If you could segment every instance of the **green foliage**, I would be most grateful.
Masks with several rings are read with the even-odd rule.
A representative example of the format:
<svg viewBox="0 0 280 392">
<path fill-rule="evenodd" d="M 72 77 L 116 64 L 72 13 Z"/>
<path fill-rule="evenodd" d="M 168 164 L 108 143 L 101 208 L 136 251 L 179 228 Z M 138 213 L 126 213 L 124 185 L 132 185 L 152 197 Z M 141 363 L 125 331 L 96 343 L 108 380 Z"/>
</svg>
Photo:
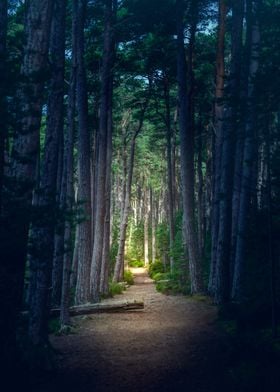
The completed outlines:
<svg viewBox="0 0 280 392">
<path fill-rule="evenodd" d="M 143 223 L 140 224 L 132 227 L 132 232 L 131 241 L 129 244 L 127 254 L 128 259 L 135 260 L 139 260 L 144 259 L 144 249 L 143 245 L 144 241 L 144 230 Z M 129 224 L 132 225 L 132 223 Z"/>
<path fill-rule="evenodd" d="M 124 273 L 124 281 L 129 285 L 133 285 L 134 283 L 134 278 L 132 272 L 129 270 L 125 270 Z"/>
<path fill-rule="evenodd" d="M 158 273 L 154 273 L 152 276 L 152 278 L 155 282 L 165 279 L 165 274 L 161 272 L 156 272 Z"/>
<path fill-rule="evenodd" d="M 158 225 L 156 231 L 156 241 L 158 245 L 158 248 L 160 256 L 162 256 L 165 254 L 164 253 L 168 252 L 169 242 L 169 236 L 167 223 L 163 222 Z"/>
<path fill-rule="evenodd" d="M 110 282 L 109 285 L 109 294 L 112 298 L 115 295 L 122 294 L 125 289 L 125 287 L 122 283 L 114 282 Z"/>
<path fill-rule="evenodd" d="M 160 261 L 156 261 L 156 262 L 149 265 L 149 276 L 153 279 L 155 278 L 153 277 L 159 273 L 163 273 L 165 272 L 165 268 L 163 263 Z"/>
<path fill-rule="evenodd" d="M 167 295 L 173 295 L 182 294 L 186 295 L 190 294 L 190 287 L 187 283 L 183 284 L 176 276 L 169 274 L 171 273 L 166 273 L 164 274 L 160 274 L 162 279 L 156 282 L 156 290 L 160 292 Z"/>
<path fill-rule="evenodd" d="M 129 267 L 136 268 L 140 268 L 144 267 L 144 261 L 142 260 L 130 260 L 128 263 Z"/>
</svg>

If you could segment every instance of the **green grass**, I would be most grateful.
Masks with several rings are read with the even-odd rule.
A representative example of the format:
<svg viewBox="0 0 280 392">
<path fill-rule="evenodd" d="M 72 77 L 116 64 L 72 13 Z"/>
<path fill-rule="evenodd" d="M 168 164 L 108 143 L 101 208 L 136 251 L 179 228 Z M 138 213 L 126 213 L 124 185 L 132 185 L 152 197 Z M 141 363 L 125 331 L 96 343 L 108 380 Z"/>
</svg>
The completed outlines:
<svg viewBox="0 0 280 392">
<path fill-rule="evenodd" d="M 125 289 L 124 285 L 122 283 L 114 282 L 110 282 L 109 285 L 109 293 L 113 298 L 113 296 L 118 294 L 122 294 Z"/>
<path fill-rule="evenodd" d="M 125 272 L 124 270 L 124 281 L 129 285 L 133 285 L 134 283 L 134 278 L 132 272 L 130 270 L 126 270 Z"/>
</svg>

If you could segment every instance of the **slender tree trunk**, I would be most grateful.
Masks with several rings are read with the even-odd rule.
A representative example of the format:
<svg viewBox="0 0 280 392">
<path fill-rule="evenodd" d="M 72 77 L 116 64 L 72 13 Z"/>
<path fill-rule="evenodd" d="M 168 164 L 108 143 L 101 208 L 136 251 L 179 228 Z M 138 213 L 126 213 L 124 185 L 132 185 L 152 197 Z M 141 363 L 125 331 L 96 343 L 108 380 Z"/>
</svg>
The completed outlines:
<svg viewBox="0 0 280 392">
<path fill-rule="evenodd" d="M 172 168 L 172 131 L 171 124 L 170 101 L 170 93 L 168 77 L 165 77 L 164 92 L 166 112 L 166 130 L 167 152 L 167 176 L 168 198 L 168 211 L 169 233 L 169 247 L 171 252 L 173 247 L 175 235 L 174 212 L 174 178 L 173 180 L 174 171 Z M 174 258 L 170 255 L 170 270 L 172 274 L 174 267 Z"/>
<path fill-rule="evenodd" d="M 256 76 L 259 64 L 259 55 L 260 35 L 257 14 L 258 4 L 258 0 L 252 2 L 252 18 L 251 52 L 250 67 L 248 83 L 248 94 L 247 117 L 245 132 L 243 166 L 241 184 L 240 205 L 238 219 L 238 231 L 236 243 L 236 248 L 234 270 L 231 298 L 236 302 L 242 302 L 244 296 L 243 283 L 245 268 L 245 253 L 248 228 L 248 215 L 250 211 L 251 183 L 253 168 L 255 157 L 255 150 L 254 133 L 256 117 L 256 104 L 254 99 L 255 89 L 255 76 Z"/>
<path fill-rule="evenodd" d="M 70 287 L 73 289 L 75 289 L 77 284 L 78 266 L 78 253 L 79 231 L 78 226 L 76 226 L 75 233 L 75 239 L 73 253 L 72 263 L 70 281 Z"/>
<path fill-rule="evenodd" d="M 77 0 L 72 1 L 72 63 L 71 76 L 68 94 L 67 122 L 67 131 L 65 143 L 62 182 L 61 203 L 61 207 L 69 214 L 73 213 L 74 191 L 73 181 L 74 165 L 74 143 L 75 121 L 77 70 L 77 20 L 75 16 L 77 13 Z M 61 329 L 70 324 L 69 310 L 70 304 L 70 292 L 71 284 L 70 280 L 73 255 L 72 228 L 71 219 L 67 218 L 64 222 L 64 229 L 63 266 L 62 285 L 60 307 L 60 319 Z"/>
<path fill-rule="evenodd" d="M 126 233 L 128 222 L 129 213 L 130 207 L 130 201 L 132 180 L 134 164 L 135 147 L 137 134 L 135 133 L 132 139 L 130 149 L 130 153 L 128 169 L 127 181 L 126 188 L 126 193 L 123 211 L 122 213 L 120 225 L 120 232 L 118 250 L 115 266 L 114 270 L 113 281 L 117 282 L 123 280 L 124 256 L 125 250 Z"/>
<path fill-rule="evenodd" d="M 47 58 L 51 20 L 52 0 L 36 0 L 28 3 L 25 31 L 26 43 L 24 49 L 24 56 L 21 71 L 22 83 L 19 89 L 19 96 L 21 113 L 19 115 L 19 120 L 13 146 L 10 180 L 14 188 L 7 190 L 9 197 L 5 198 L 5 205 L 3 211 L 0 231 L 1 257 L 0 274 L 1 278 L 0 287 L 0 297 L 3 304 L 2 308 L 5 313 L 5 319 L 1 318 L 1 352 L 7 357 L 1 368 L 3 372 L 6 367 L 12 366 L 11 361 L 16 360 L 15 351 L 16 344 L 15 339 L 17 315 L 22 303 L 22 299 L 25 263 L 26 261 L 28 233 L 30 220 L 30 211 L 32 199 L 32 192 L 36 179 L 36 167 L 39 148 L 39 135 L 43 97 L 44 75 L 47 64 Z"/>
<path fill-rule="evenodd" d="M 63 266 L 64 226 L 64 219 L 61 214 L 55 225 L 54 246 L 53 265 L 52 272 L 52 297 L 51 302 L 53 306 L 59 306 L 60 302 L 61 294 L 61 290 L 63 271 Z M 56 202 L 62 210 L 61 201 L 61 196 L 63 192 L 62 188 L 63 184 L 64 155 L 64 132 L 61 132 L 60 137 L 59 143 L 58 162 L 57 174 L 56 197 Z"/>
<path fill-rule="evenodd" d="M 224 115 L 222 133 L 222 144 L 220 170 L 219 201 L 219 227 L 217 243 L 216 262 L 216 285 L 215 296 L 216 302 L 225 302 L 229 301 L 230 295 L 230 260 L 231 242 L 232 194 L 233 188 L 234 160 L 235 141 L 234 134 L 237 127 L 237 120 L 238 104 L 240 89 L 240 54 L 242 50 L 243 6 L 243 1 L 235 1 L 233 7 L 232 39 L 231 58 L 231 66 L 229 80 L 226 90 L 227 101 L 224 106 Z"/>
<path fill-rule="evenodd" d="M 6 51 L 7 29 L 7 0 L 2 0 L 0 4 L 0 212 L 1 214 L 2 202 L 2 194 L 4 171 L 5 143 L 7 135 L 7 113 L 6 93 L 7 95 L 6 86 L 7 75 L 6 56 Z"/>
<path fill-rule="evenodd" d="M 55 306 L 59 306 L 60 302 L 61 292 L 61 287 L 63 271 L 63 256 L 64 234 L 64 220 L 61 216 L 60 219 L 56 222 L 54 240 L 53 268 L 52 269 L 52 298 L 51 303 Z M 62 174 L 64 163 L 63 164 L 64 144 L 64 134 L 63 136 L 63 140 L 60 140 L 59 145 L 59 151 L 58 166 L 56 191 L 57 195 L 57 205 L 61 206 L 61 196 L 63 192 L 62 187 L 63 183 L 62 178 L 63 172 Z"/>
<path fill-rule="evenodd" d="M 150 197 L 151 213 L 151 217 L 152 235 L 152 263 L 155 263 L 156 257 L 156 229 L 155 210 L 155 199 L 154 201 L 155 196 L 152 187 L 150 190 Z"/>
<path fill-rule="evenodd" d="M 222 139 L 223 116 L 224 106 L 224 85 L 225 75 L 224 54 L 227 8 L 225 0 L 219 0 L 219 22 L 218 39 L 216 59 L 216 80 L 215 103 L 214 124 L 213 147 L 213 159 L 212 157 L 213 170 L 212 174 L 213 178 L 212 182 L 213 184 L 212 205 L 211 228 L 212 245 L 211 252 L 211 260 L 209 281 L 208 286 L 208 290 L 211 294 L 215 293 L 216 284 L 217 260 L 217 245 L 219 230 L 219 191 L 220 181 L 221 161 Z"/>
<path fill-rule="evenodd" d="M 108 294 L 109 290 L 109 275 L 110 253 L 110 241 L 111 219 L 111 177 L 112 155 L 112 138 L 113 124 L 112 109 L 113 81 L 111 75 L 111 83 L 108 101 L 108 109 L 107 150 L 106 175 L 106 182 L 105 187 L 106 191 L 105 195 L 106 199 L 106 204 L 105 208 L 106 210 L 105 217 L 104 232 L 101 270 L 100 289 L 101 294 Z"/>
<path fill-rule="evenodd" d="M 149 211 L 148 194 L 147 189 L 145 189 L 144 194 L 144 264 L 147 268 L 149 264 Z"/>
<path fill-rule="evenodd" d="M 240 105 L 240 123 L 236 134 L 235 159 L 233 181 L 232 210 L 231 239 L 231 252 L 230 257 L 231 277 L 233 274 L 235 259 L 236 245 L 238 229 L 238 220 L 240 204 L 241 183 L 243 163 L 245 133 L 245 128 L 247 113 L 248 79 L 249 75 L 250 59 L 251 33 L 251 27 L 252 19 L 251 15 L 252 11 L 252 1 L 246 1 L 246 39 L 244 60 L 242 68 L 241 78 Z"/>
<path fill-rule="evenodd" d="M 268 118 L 266 131 L 265 150 L 265 159 L 267 163 L 266 193 L 267 215 L 267 221 L 268 243 L 268 257 L 270 264 L 270 284 L 271 306 L 271 322 L 272 334 L 273 338 L 278 338 L 278 325 L 277 292 L 277 266 L 275 256 L 276 253 L 274 249 L 277 249 L 277 245 L 273 243 L 272 211 L 272 207 L 271 170 L 271 128 L 270 119 Z"/>
<path fill-rule="evenodd" d="M 199 254 L 196 223 L 195 220 L 194 193 L 194 136 L 191 132 L 191 125 L 188 111 L 187 76 L 187 69 L 184 42 L 184 30 L 183 19 L 184 9 L 182 1 L 177 0 L 177 40 L 178 44 L 177 61 L 177 73 L 179 88 L 179 103 L 180 107 L 179 118 L 181 153 L 181 175 L 183 199 L 184 228 L 189 261 L 189 265 L 191 284 L 191 293 L 197 293 L 203 291 L 203 284 L 201 262 Z"/>
<path fill-rule="evenodd" d="M 174 213 L 179 210 L 180 200 L 179 194 L 179 190 L 178 177 L 178 171 L 178 164 L 177 166 L 178 158 L 178 150 L 176 146 L 177 128 L 178 113 L 178 109 L 176 106 L 176 109 L 174 113 L 173 125 L 172 130 L 171 145 L 171 156 L 172 178 L 173 182 L 172 186 L 174 194 L 173 193 L 174 209 Z"/>
<path fill-rule="evenodd" d="M 58 163 L 59 145 L 63 131 L 63 108 L 64 86 L 64 65 L 65 31 L 65 7 L 66 3 L 63 1 L 54 0 L 54 15 L 51 36 L 51 46 L 52 76 L 50 92 L 48 104 L 48 110 L 44 157 L 42 164 L 42 173 L 40 182 L 39 193 L 35 207 L 39 208 L 40 214 L 37 221 L 33 222 L 31 238 L 31 246 L 33 251 L 30 258 L 31 278 L 32 291 L 33 295 L 30 304 L 29 331 L 29 337 L 34 345 L 43 344 L 48 340 L 48 308 L 50 296 L 51 276 L 54 246 L 54 233 L 55 223 L 54 219 L 57 206 L 56 203 L 56 192 Z"/>
<path fill-rule="evenodd" d="M 204 221 L 205 214 L 204 191 L 204 182 L 202 168 L 202 147 L 203 149 L 202 142 L 202 125 L 200 122 L 199 127 L 199 131 L 197 147 L 198 152 L 197 153 L 197 177 L 198 182 L 197 199 L 198 205 L 197 209 L 198 221 L 198 238 L 200 255 L 203 256 L 204 254 L 205 229 L 205 219 Z"/>
<path fill-rule="evenodd" d="M 78 247 L 78 269 L 76 290 L 75 297 L 75 302 L 77 305 L 89 302 L 90 298 L 90 274 L 92 250 L 91 221 L 91 172 L 90 139 L 88 123 L 88 112 L 87 89 L 86 73 L 84 61 L 84 28 L 87 6 L 87 0 L 78 0 L 77 23 L 77 100 L 78 122 L 78 207 L 81 211 L 81 220 L 78 231 L 79 242 Z"/>
<path fill-rule="evenodd" d="M 103 56 L 101 80 L 101 94 L 100 117 L 98 140 L 98 160 L 97 164 L 96 193 L 96 201 L 95 205 L 96 211 L 94 237 L 94 243 L 90 279 L 90 294 L 92 302 L 99 302 L 100 298 L 100 283 L 104 237 L 104 225 L 106 218 L 106 200 L 104 196 L 106 191 L 106 172 L 111 169 L 106 167 L 108 162 L 107 157 L 108 125 L 109 116 L 108 115 L 108 110 L 110 106 L 112 93 L 111 84 L 111 76 L 113 60 L 113 29 L 112 25 L 113 9 L 113 4 L 112 0 L 106 0 L 105 5 L 105 25 L 103 49 Z"/>
</svg>

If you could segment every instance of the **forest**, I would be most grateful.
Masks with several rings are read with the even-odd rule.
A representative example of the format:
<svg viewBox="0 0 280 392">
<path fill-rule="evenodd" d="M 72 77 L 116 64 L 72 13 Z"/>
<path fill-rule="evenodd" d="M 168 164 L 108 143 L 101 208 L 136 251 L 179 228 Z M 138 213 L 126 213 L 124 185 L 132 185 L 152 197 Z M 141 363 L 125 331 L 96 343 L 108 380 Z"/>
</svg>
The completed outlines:
<svg viewBox="0 0 280 392">
<path fill-rule="evenodd" d="M 22 381 L 49 367 L 55 352 L 52 341 L 53 327 L 65 340 L 70 339 L 73 327 L 72 312 L 93 304 L 102 304 L 133 282 L 133 271 L 147 271 L 161 298 L 185 298 L 193 304 L 203 301 L 217 311 L 219 328 L 226 337 L 232 371 L 228 377 L 233 392 L 272 391 L 280 382 L 277 372 L 280 362 L 280 80 L 280 0 L 0 0 L 0 371 L 7 376 L 11 389 L 15 373 Z M 180 387 L 160 390 L 186 390 L 186 385 Z M 191 387 L 192 392 L 205 390 Z"/>
</svg>

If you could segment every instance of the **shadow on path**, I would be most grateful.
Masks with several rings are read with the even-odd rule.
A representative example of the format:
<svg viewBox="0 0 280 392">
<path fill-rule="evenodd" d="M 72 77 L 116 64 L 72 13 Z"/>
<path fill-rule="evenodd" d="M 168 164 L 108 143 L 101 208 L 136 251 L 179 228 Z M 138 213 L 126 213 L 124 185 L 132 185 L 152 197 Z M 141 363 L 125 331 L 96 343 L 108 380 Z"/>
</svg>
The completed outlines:
<svg viewBox="0 0 280 392">
<path fill-rule="evenodd" d="M 132 269 L 135 276 L 135 285 L 131 286 L 124 294 L 115 297 L 115 301 L 123 300 L 144 299 L 145 307 L 143 311 L 112 314 L 98 314 L 78 320 L 79 327 L 76 334 L 51 338 L 54 347 L 61 352 L 58 362 L 58 367 L 55 372 L 51 372 L 35 386 L 34 391 L 38 392 L 59 391 L 92 392 L 120 392 L 165 391 L 216 392 L 220 391 L 231 392 L 230 386 L 226 382 L 225 347 L 222 336 L 216 324 L 217 312 L 215 307 L 204 302 L 198 302 L 182 296 L 166 296 L 156 292 L 154 284 L 148 276 L 145 269 Z"/>
</svg>

